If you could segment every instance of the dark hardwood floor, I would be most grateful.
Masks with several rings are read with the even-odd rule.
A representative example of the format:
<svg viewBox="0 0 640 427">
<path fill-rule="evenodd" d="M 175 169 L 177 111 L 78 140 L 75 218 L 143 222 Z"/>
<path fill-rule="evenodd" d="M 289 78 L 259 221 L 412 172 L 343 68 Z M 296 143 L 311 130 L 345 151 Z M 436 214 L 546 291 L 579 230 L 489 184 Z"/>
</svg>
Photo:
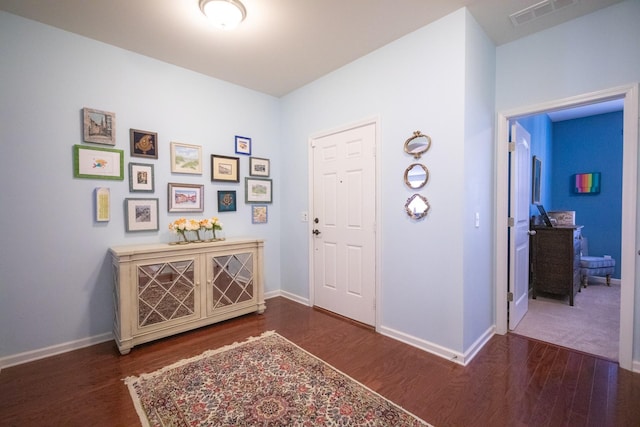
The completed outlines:
<svg viewBox="0 0 640 427">
<path fill-rule="evenodd" d="M 275 331 L 433 425 L 440 426 L 640 426 L 640 374 L 619 369 L 616 363 L 511 334 L 493 337 L 468 366 L 463 367 L 376 333 L 371 329 L 322 311 L 313 309 L 282 298 L 267 300 L 267 309 L 264 315 L 253 314 L 165 339 L 135 347 L 128 356 L 120 356 L 113 341 L 17 366 L 3 369 L 0 373 L 0 426 L 137 426 L 139 421 L 123 379 L 127 376 L 150 372 L 179 360 L 271 330 Z"/>
</svg>

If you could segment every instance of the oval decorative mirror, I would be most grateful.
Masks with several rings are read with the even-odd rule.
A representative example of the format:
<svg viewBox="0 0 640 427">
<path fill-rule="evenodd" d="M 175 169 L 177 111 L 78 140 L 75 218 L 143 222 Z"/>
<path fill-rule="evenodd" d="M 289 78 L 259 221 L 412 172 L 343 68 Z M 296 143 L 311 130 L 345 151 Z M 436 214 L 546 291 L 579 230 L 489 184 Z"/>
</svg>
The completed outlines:
<svg viewBox="0 0 640 427">
<path fill-rule="evenodd" d="M 413 219 L 420 219 L 426 216 L 430 206 L 426 198 L 419 194 L 414 194 L 408 198 L 405 207 L 407 214 Z"/>
<path fill-rule="evenodd" d="M 427 151 L 430 147 L 431 143 L 431 138 L 428 136 L 423 134 L 419 131 L 415 131 L 412 136 L 405 141 L 404 145 L 404 149 L 406 153 L 413 155 L 415 159 L 419 159 L 423 153 Z"/>
<path fill-rule="evenodd" d="M 423 187 L 427 182 L 429 177 L 429 173 L 427 167 L 421 164 L 415 163 L 409 166 L 405 171 L 404 175 L 404 179 L 407 186 L 413 189 L 418 189 Z"/>
</svg>

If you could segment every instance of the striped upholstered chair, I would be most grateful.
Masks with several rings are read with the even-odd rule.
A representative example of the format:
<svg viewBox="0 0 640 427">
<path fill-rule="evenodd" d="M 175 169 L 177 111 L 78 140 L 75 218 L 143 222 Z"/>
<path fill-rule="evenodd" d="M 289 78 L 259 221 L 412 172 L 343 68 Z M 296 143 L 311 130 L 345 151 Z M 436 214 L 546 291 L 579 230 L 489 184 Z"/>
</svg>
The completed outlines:
<svg viewBox="0 0 640 427">
<path fill-rule="evenodd" d="M 610 286 L 611 276 L 615 270 L 615 259 L 608 257 L 588 256 L 588 241 L 586 237 L 582 236 L 581 245 L 580 270 L 581 280 L 582 286 L 586 288 L 588 283 L 588 276 L 602 276 L 606 277 L 606 282 L 607 286 Z"/>
</svg>

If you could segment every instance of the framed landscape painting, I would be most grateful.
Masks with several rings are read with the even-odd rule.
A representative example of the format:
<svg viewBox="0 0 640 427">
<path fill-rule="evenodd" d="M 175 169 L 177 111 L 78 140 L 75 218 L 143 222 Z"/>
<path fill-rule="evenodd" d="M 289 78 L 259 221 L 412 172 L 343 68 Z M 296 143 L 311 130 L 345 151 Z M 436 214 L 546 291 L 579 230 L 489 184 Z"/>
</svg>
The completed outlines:
<svg viewBox="0 0 640 427">
<path fill-rule="evenodd" d="M 204 185 L 194 184 L 188 184 L 168 183 L 168 212 L 203 212 L 204 208 Z"/>
<path fill-rule="evenodd" d="M 245 203 L 272 203 L 272 179 L 256 178 L 245 178 Z"/>
<path fill-rule="evenodd" d="M 211 155 L 211 181 L 239 182 L 239 158 L 219 155 Z"/>
<path fill-rule="evenodd" d="M 85 142 L 97 143 L 101 144 L 112 145 L 116 145 L 115 134 L 115 113 L 88 108 L 83 108 L 83 138 Z"/>
<path fill-rule="evenodd" d="M 202 174 L 202 147 L 195 145 L 185 144 L 177 142 L 171 142 L 170 146 L 171 148 L 171 172 L 175 173 L 196 174 Z"/>
</svg>

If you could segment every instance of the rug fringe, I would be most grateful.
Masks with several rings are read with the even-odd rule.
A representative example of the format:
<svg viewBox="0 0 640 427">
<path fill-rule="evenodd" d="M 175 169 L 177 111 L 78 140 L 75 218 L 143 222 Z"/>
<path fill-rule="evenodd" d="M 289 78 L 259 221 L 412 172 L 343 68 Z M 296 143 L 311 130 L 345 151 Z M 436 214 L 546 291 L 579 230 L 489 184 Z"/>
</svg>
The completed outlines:
<svg viewBox="0 0 640 427">
<path fill-rule="evenodd" d="M 271 331 L 267 331 L 258 336 L 252 336 L 243 341 L 239 342 L 237 341 L 231 344 L 212 350 L 208 350 L 198 355 L 188 358 L 180 360 L 172 364 L 150 373 L 143 373 L 137 376 L 130 376 L 123 379 L 124 383 L 133 382 L 140 379 L 146 379 L 153 378 L 168 371 L 203 358 L 223 352 L 260 339 L 276 334 L 272 329 Z"/>
</svg>

